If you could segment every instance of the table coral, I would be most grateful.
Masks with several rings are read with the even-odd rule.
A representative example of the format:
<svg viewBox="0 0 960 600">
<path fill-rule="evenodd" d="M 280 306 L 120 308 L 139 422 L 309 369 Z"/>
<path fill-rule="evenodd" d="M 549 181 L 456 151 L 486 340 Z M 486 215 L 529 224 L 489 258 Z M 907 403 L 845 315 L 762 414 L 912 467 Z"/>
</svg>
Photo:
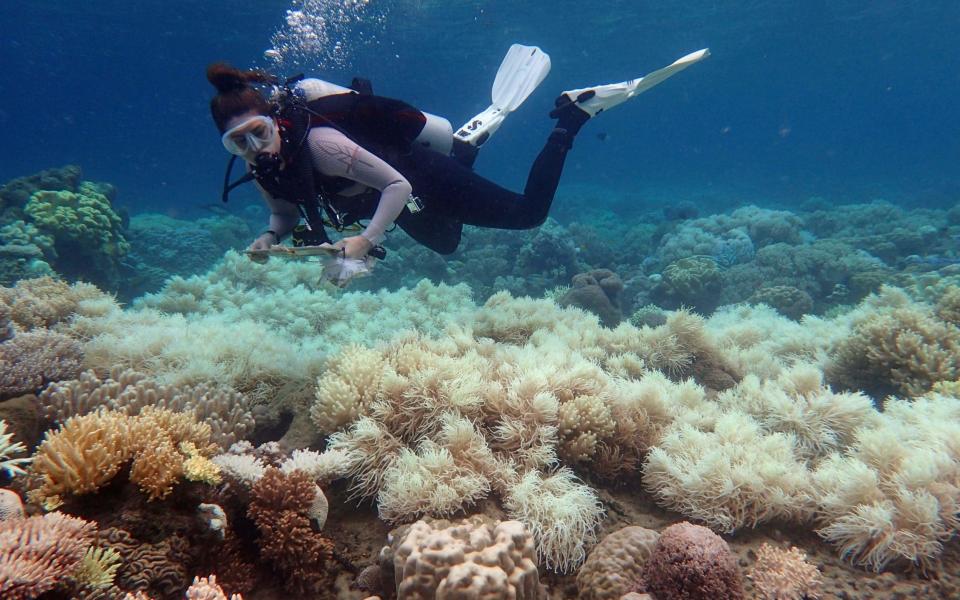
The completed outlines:
<svg viewBox="0 0 960 600">
<path fill-rule="evenodd" d="M 546 600 L 547 590 L 539 581 L 532 537 L 522 524 L 516 521 L 499 522 L 478 515 L 456 521 L 425 519 L 391 532 L 391 543 L 380 552 L 380 568 L 394 575 L 398 600 L 452 600 L 466 598 L 512 598 L 518 600 Z"/>
</svg>

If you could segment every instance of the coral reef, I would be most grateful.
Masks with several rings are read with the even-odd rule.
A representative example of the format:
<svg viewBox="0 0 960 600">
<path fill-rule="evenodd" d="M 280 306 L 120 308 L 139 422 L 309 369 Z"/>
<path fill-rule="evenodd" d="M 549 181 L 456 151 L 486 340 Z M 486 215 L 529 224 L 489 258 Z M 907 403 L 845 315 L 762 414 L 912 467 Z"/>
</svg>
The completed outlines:
<svg viewBox="0 0 960 600">
<path fill-rule="evenodd" d="M 604 326 L 609 327 L 614 327 L 619 324 L 622 319 L 620 295 L 624 288 L 623 283 L 617 275 L 608 269 L 597 269 L 589 272 L 575 275 L 572 280 L 571 288 L 558 299 L 557 303 L 561 306 L 576 306 L 597 315 Z"/>
<path fill-rule="evenodd" d="M 522 524 L 516 521 L 494 522 L 480 515 L 452 522 L 432 519 L 421 520 L 391 532 L 392 543 L 381 551 L 379 560 L 382 572 L 394 575 L 397 600 L 427 599 L 450 600 L 457 598 L 515 598 L 519 600 L 543 600 L 547 598 L 546 588 L 539 582 L 532 537 Z"/>
<path fill-rule="evenodd" d="M 16 334 L 11 340 L 0 343 L 0 400 L 38 391 L 48 383 L 76 377 L 82 371 L 82 347 L 78 342 L 64 335 L 44 329 L 36 329 L 28 332 Z"/>
</svg>

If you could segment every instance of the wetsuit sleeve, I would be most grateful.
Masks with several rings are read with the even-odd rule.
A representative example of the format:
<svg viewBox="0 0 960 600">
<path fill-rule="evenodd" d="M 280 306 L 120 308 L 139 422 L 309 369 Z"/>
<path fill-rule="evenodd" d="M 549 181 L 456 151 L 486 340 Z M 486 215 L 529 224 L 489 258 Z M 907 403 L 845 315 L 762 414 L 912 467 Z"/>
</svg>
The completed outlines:
<svg viewBox="0 0 960 600">
<path fill-rule="evenodd" d="M 383 160 L 361 147 L 337 130 L 327 127 L 317 127 L 310 131 L 309 140 L 315 168 L 325 175 L 346 178 L 377 190 L 381 193 L 377 208 L 368 225 L 361 235 L 376 245 L 384 239 L 384 234 L 403 209 L 409 198 L 412 188 L 408 181 L 397 171 Z"/>
<path fill-rule="evenodd" d="M 256 186 L 263 196 L 271 213 L 270 216 L 268 229 L 277 233 L 278 240 L 292 231 L 299 221 L 300 217 L 295 204 L 272 196 L 257 182 Z"/>
</svg>

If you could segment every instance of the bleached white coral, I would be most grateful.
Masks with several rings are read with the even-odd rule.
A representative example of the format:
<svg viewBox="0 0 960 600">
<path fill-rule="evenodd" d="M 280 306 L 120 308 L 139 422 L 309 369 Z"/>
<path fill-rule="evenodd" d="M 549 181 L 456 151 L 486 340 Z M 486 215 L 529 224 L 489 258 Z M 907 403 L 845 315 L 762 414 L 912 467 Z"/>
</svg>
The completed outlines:
<svg viewBox="0 0 960 600">
<path fill-rule="evenodd" d="M 490 483 L 478 473 L 457 462 L 449 450 L 427 440 L 422 443 L 415 452 L 408 448 L 402 449 L 399 455 L 384 472 L 383 482 L 377 497 L 379 515 L 387 521 L 396 521 L 413 516 L 448 516 L 476 502 L 490 493 Z"/>
<path fill-rule="evenodd" d="M 0 420 L 0 471 L 4 471 L 11 477 L 18 475 L 25 475 L 26 472 L 21 465 L 25 465 L 30 463 L 32 459 L 28 457 L 24 458 L 11 458 L 12 455 L 24 452 L 26 452 L 26 447 L 20 442 L 12 442 L 13 433 L 6 433 L 7 424 L 4 420 Z"/>
<path fill-rule="evenodd" d="M 877 426 L 860 429 L 846 455 L 835 454 L 823 461 L 812 475 L 818 498 L 817 517 L 821 537 L 837 545 L 844 557 L 855 563 L 879 571 L 892 561 L 905 560 L 926 567 L 936 563 L 945 541 L 960 533 L 960 399 L 933 394 L 911 401 L 889 400 Z"/>
<path fill-rule="evenodd" d="M 322 453 L 306 449 L 299 449 L 293 451 L 290 457 L 280 464 L 281 471 L 288 474 L 295 470 L 299 470 L 308 474 L 312 479 L 322 481 L 330 481 L 347 475 L 350 464 L 350 458 L 349 453 L 341 449 L 335 450 L 329 450 Z"/>
<path fill-rule="evenodd" d="M 260 459 L 248 454 L 219 454 L 212 458 L 213 463 L 219 466 L 225 474 L 247 484 L 252 484 L 259 480 L 264 474 L 266 470 L 266 466 Z"/>
<path fill-rule="evenodd" d="M 702 521 L 719 531 L 728 532 L 780 518 L 804 521 L 812 515 L 812 490 L 806 466 L 798 455 L 796 438 L 792 434 L 764 432 L 757 421 L 744 413 L 734 411 L 719 415 L 712 427 L 679 422 L 669 428 L 658 445 L 650 450 L 643 467 L 644 487 L 653 494 L 661 505 Z"/>
<path fill-rule="evenodd" d="M 566 572 L 578 566 L 586 557 L 586 549 L 596 541 L 596 530 L 604 514 L 604 510 L 594 491 L 583 483 L 568 468 L 561 468 L 545 477 L 537 471 L 527 471 L 510 489 L 504 499 L 504 506 L 511 517 L 523 522 L 532 533 L 537 544 L 538 555 L 547 567 Z"/>
</svg>

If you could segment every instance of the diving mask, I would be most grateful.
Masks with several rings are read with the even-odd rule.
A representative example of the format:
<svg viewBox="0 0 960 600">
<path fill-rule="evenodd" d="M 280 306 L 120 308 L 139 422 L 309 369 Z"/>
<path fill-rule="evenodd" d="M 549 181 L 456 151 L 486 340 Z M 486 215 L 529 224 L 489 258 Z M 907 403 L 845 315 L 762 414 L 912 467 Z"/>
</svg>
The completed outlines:
<svg viewBox="0 0 960 600">
<path fill-rule="evenodd" d="M 242 156 L 250 152 L 259 152 L 265 148 L 272 142 L 277 131 L 276 125 L 273 119 L 264 115 L 259 115 L 250 118 L 225 132 L 222 137 L 222 142 L 227 151 L 238 156 Z"/>
</svg>

